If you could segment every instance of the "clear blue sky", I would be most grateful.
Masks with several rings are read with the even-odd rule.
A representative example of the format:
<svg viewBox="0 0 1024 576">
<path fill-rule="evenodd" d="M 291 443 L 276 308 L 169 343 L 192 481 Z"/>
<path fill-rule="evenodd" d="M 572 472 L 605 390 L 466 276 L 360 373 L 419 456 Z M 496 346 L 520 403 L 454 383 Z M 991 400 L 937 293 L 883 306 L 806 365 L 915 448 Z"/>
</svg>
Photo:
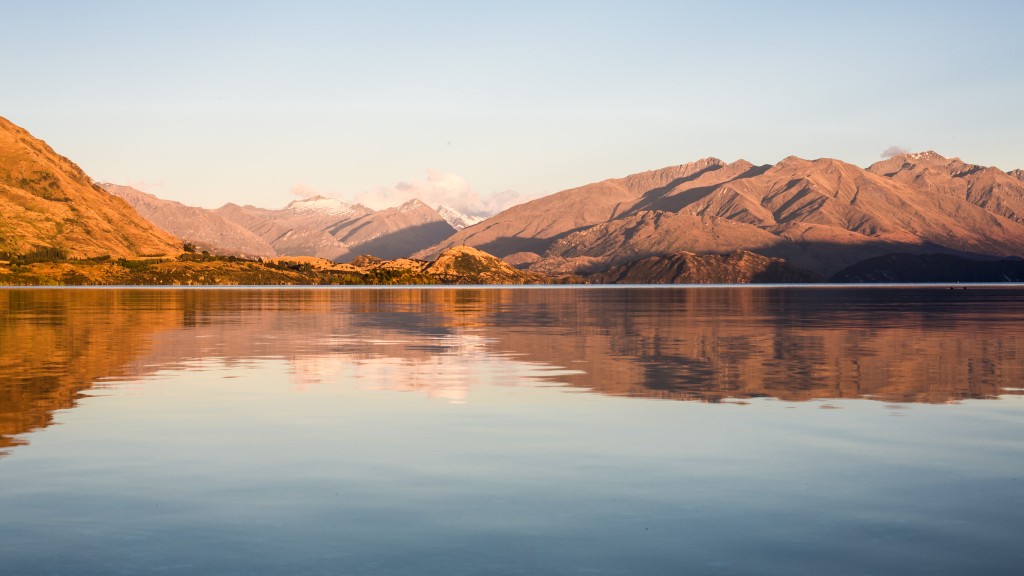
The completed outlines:
<svg viewBox="0 0 1024 576">
<path fill-rule="evenodd" d="M 481 197 L 510 190 L 525 197 L 711 156 L 770 164 L 792 154 L 807 158 L 834 157 L 866 166 L 890 146 L 925 149 L 1008 170 L 1024 166 L 1024 2 L 555 2 L 136 2 L 0 0 L 3 28 L 0 38 L 0 114 L 41 137 L 100 181 L 133 184 L 166 198 L 211 207 L 230 201 L 278 208 L 294 198 L 292 190 L 363 199 L 405 182 L 414 190 L 437 184 L 423 181 L 429 168 L 445 175 L 438 186 L 457 181 Z"/>
</svg>

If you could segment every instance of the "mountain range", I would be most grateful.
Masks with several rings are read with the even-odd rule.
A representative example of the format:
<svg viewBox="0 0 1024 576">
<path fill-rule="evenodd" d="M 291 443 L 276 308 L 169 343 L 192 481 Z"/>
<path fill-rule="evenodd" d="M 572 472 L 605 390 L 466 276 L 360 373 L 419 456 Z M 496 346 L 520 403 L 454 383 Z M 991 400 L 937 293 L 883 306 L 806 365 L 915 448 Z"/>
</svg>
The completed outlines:
<svg viewBox="0 0 1024 576">
<path fill-rule="evenodd" d="M 361 255 L 371 255 L 388 259 L 402 257 L 446 238 L 456 231 L 455 225 L 463 227 L 474 219 L 442 206 L 438 211 L 417 200 L 411 200 L 397 207 L 376 211 L 359 204 L 349 204 L 337 199 L 318 196 L 293 201 L 280 210 L 230 203 L 213 210 L 189 206 L 165 200 L 133 188 L 114 184 L 100 184 L 105 190 L 125 200 L 154 224 L 203 250 L 250 257 L 311 256 L 334 261 L 345 261 Z"/>
<path fill-rule="evenodd" d="M 743 160 L 729 163 L 713 158 L 584 185 L 521 204 L 481 221 L 440 206 L 435 209 L 416 199 L 383 211 L 320 196 L 296 200 L 279 210 L 230 203 L 213 210 L 187 206 L 125 186 L 94 183 L 79 167 L 10 122 L 0 117 L 0 253 L 22 257 L 41 251 L 67 257 L 174 256 L 182 252 L 182 241 L 216 254 L 254 257 L 311 256 L 342 263 L 360 257 L 432 259 L 449 247 L 475 247 L 534 274 L 589 277 L 590 281 L 655 283 L 729 281 L 807 281 L 813 278 L 900 278 L 901 268 L 880 257 L 897 254 L 910 256 L 915 277 L 929 277 L 925 269 L 941 260 L 912 258 L 930 253 L 975 261 L 1001 260 L 1009 264 L 986 268 L 988 277 L 1010 277 L 1016 274 L 1013 262 L 1024 254 L 1024 170 L 1002 171 L 929 152 L 900 154 L 863 168 L 834 159 L 807 160 L 791 156 L 775 164 L 758 166 Z M 842 273 L 857 264 L 856 275 Z"/>
<path fill-rule="evenodd" d="M 642 258 L 680 253 L 725 254 L 743 250 L 781 259 L 826 278 L 860 261 L 890 253 L 944 253 L 976 258 L 1020 257 L 1024 251 L 1024 187 L 1019 170 L 1012 174 L 928 152 L 895 156 L 864 169 L 835 159 L 806 160 L 791 156 L 776 164 L 757 166 L 742 160 L 730 164 L 714 158 L 582 186 L 515 206 L 412 256 L 422 258 L 454 245 L 472 245 L 530 270 L 552 274 L 588 274 Z"/>
</svg>

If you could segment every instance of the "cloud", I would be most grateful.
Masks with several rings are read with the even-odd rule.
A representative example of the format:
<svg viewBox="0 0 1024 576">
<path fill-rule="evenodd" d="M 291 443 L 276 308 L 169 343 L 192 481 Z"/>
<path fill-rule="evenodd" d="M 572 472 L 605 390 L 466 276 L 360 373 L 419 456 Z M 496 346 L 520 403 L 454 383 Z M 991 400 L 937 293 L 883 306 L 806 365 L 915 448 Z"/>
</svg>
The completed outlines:
<svg viewBox="0 0 1024 576">
<path fill-rule="evenodd" d="M 354 200 L 376 210 L 396 206 L 415 198 L 435 208 L 440 204 L 468 215 L 486 217 L 533 198 L 510 190 L 484 195 L 472 190 L 467 180 L 461 175 L 428 169 L 426 179 L 407 182 L 401 182 L 389 187 L 382 187 L 357 195 Z"/>
<path fill-rule="evenodd" d="M 895 145 L 887 148 L 882 152 L 880 157 L 884 159 L 890 158 L 901 154 L 905 154 L 910 152 L 910 150 L 904 147 Z"/>
<path fill-rule="evenodd" d="M 289 194 L 299 199 L 307 199 L 318 195 L 318 192 L 310 186 L 300 183 L 292 187 L 289 192 Z"/>
</svg>

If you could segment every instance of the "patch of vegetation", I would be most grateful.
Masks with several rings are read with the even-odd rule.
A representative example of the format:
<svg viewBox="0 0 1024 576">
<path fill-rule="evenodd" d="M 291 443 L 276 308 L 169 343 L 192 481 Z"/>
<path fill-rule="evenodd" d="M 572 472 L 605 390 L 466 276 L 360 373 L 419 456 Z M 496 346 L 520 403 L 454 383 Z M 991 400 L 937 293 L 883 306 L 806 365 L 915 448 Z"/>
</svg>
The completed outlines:
<svg viewBox="0 0 1024 576">
<path fill-rule="evenodd" d="M 64 194 L 59 180 L 56 175 L 50 172 L 38 170 L 32 173 L 32 177 L 23 177 L 17 182 L 17 186 L 22 189 L 47 200 L 56 201 L 69 201 L 69 198 Z"/>
<path fill-rule="evenodd" d="M 184 252 L 174 260 L 155 258 L 128 259 L 122 258 L 113 259 L 108 255 L 85 259 L 66 259 L 64 254 L 54 249 L 43 249 L 29 259 L 19 256 L 8 266 L 0 265 L 0 284 L 9 285 L 416 285 L 481 283 L 481 278 L 464 275 L 447 277 L 414 269 L 384 266 L 359 269 L 319 268 L 308 262 L 251 260 L 234 256 L 213 255 L 207 252 Z M 478 260 L 470 257 L 475 269 L 480 269 Z"/>
<path fill-rule="evenodd" d="M 59 262 L 67 260 L 68 257 L 66 251 L 61 248 L 55 247 L 38 247 L 30 252 L 22 254 L 0 253 L 0 259 L 9 261 L 13 264 L 29 264 L 45 262 Z"/>
<path fill-rule="evenodd" d="M 480 274 L 489 271 L 488 267 L 478 258 L 469 254 L 460 254 L 455 257 L 454 262 L 457 272 L 464 274 Z"/>
<path fill-rule="evenodd" d="M 157 259 L 147 259 L 131 260 L 123 258 L 119 258 L 113 262 L 116 265 L 129 270 L 142 270 L 164 261 Z"/>
</svg>

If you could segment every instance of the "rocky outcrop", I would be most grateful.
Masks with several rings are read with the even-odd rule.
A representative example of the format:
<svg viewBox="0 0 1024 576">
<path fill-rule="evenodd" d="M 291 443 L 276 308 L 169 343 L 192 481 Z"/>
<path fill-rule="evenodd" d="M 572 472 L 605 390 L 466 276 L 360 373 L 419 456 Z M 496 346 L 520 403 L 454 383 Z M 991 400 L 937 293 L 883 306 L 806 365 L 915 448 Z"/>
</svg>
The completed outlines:
<svg viewBox="0 0 1024 576">
<path fill-rule="evenodd" d="M 471 247 L 460 246 L 447 249 L 425 268 L 426 273 L 441 279 L 446 283 L 463 284 L 527 284 L 546 283 L 547 279 L 541 275 L 516 269 L 495 256 Z"/>
</svg>

